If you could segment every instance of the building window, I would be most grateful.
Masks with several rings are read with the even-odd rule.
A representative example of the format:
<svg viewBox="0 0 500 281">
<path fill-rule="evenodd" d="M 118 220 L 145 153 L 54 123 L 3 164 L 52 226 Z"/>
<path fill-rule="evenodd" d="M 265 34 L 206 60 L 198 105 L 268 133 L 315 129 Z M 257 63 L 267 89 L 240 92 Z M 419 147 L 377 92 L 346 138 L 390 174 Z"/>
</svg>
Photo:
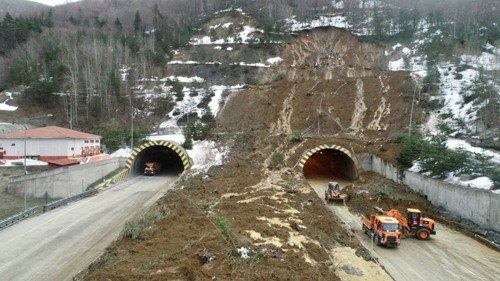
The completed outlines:
<svg viewBox="0 0 500 281">
<path fill-rule="evenodd" d="M 15 143 L 12 143 L 12 146 L 15 146 Z"/>
<path fill-rule="evenodd" d="M 94 143 L 94 140 L 91 140 L 90 143 Z"/>
<path fill-rule="evenodd" d="M 85 143 L 88 143 L 90 141 L 86 140 L 85 139 Z"/>
<path fill-rule="evenodd" d="M 99 140 L 94 141 L 97 143 L 99 143 Z"/>
<path fill-rule="evenodd" d="M 71 151 L 74 151 L 74 147 L 71 147 Z"/>
</svg>

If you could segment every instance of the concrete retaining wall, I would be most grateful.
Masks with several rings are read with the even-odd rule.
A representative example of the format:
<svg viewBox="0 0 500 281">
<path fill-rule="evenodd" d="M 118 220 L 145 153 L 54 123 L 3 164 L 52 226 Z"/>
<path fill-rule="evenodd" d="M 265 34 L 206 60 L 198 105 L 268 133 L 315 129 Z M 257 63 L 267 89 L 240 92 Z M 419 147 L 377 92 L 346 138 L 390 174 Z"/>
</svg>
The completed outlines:
<svg viewBox="0 0 500 281">
<path fill-rule="evenodd" d="M 126 158 L 113 158 L 113 159 L 86 164 L 70 166 L 34 174 L 27 175 L 26 178 L 23 176 L 16 177 L 9 180 L 7 191 L 13 195 L 24 196 L 24 187 L 26 183 L 26 192 L 28 197 L 43 197 L 46 191 L 51 198 L 64 198 L 83 192 L 91 184 L 103 178 L 111 172 L 125 165 Z"/>
<path fill-rule="evenodd" d="M 399 176 L 397 168 L 391 164 L 375 156 L 367 154 L 358 154 L 362 168 L 365 170 L 376 172 L 385 177 L 408 186 L 413 190 L 425 196 L 434 205 L 443 208 L 453 215 L 458 216 L 471 221 L 477 224 L 482 228 L 489 229 L 500 232 L 500 195 L 487 190 L 460 186 L 429 178 L 417 173 L 405 171 L 403 177 Z"/>
</svg>

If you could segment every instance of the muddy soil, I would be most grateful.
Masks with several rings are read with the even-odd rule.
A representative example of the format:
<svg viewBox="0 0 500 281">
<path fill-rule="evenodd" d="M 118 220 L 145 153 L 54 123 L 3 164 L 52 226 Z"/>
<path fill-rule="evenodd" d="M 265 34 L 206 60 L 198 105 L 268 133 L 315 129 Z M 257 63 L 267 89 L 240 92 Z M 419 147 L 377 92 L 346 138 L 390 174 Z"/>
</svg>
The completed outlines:
<svg viewBox="0 0 500 281">
<path fill-rule="evenodd" d="M 363 43 L 347 32 L 337 29 L 316 29 L 302 34 L 293 42 L 284 47 L 281 56 L 284 60 L 275 72 L 287 72 L 283 80 L 264 85 L 250 86 L 238 93 L 232 94 L 217 117 L 217 127 L 213 139 L 228 148 L 230 152 L 222 166 L 213 167 L 206 173 L 187 172 L 176 184 L 177 189 L 169 193 L 158 202 L 155 210 L 165 214 L 164 218 L 145 230 L 137 239 L 126 238 L 115 242 L 92 267 L 85 280 L 365 280 L 391 280 L 341 220 L 329 209 L 311 187 L 296 166 L 303 152 L 322 144 L 340 145 L 355 153 L 371 153 L 393 163 L 399 151 L 398 145 L 390 140 L 405 130 L 409 122 L 409 105 L 400 86 L 408 81 L 410 74 L 403 72 L 388 72 L 381 68 L 383 51 L 379 46 Z M 364 173 L 347 191 L 351 196 L 349 203 L 352 212 L 370 214 L 374 206 L 403 210 L 410 206 L 419 208 L 432 218 L 439 218 L 439 213 L 423 198 L 404 187 L 370 173 Z M 415 103 L 414 123 L 419 124 L 422 109 Z M 293 132 L 299 132 L 303 140 L 290 139 Z"/>
<path fill-rule="evenodd" d="M 155 207 L 167 215 L 135 240 L 128 238 L 115 242 L 101 259 L 93 266 L 96 270 L 87 276 L 84 280 L 306 280 L 313 276 L 321 280 L 340 280 L 335 270 L 331 250 L 340 246 L 358 247 L 359 243 L 355 240 L 351 240 L 339 221 L 326 210 L 323 203 L 311 190 L 299 173 L 289 169 L 275 172 L 263 168 L 264 159 L 252 153 L 256 138 L 240 135 L 234 142 L 239 149 L 226 165 L 210 169 L 207 173 L 184 176 L 178 183 L 179 189 L 167 194 Z M 241 254 L 242 249 L 248 249 L 248 258 Z M 239 159 L 248 154 L 250 159 Z"/>
</svg>

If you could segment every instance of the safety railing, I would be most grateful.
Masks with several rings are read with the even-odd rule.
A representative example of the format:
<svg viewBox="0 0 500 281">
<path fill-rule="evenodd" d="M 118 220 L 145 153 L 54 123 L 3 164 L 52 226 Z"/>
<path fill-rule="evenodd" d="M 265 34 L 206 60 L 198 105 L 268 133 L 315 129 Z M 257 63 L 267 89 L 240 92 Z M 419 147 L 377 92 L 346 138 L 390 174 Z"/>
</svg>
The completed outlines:
<svg viewBox="0 0 500 281">
<path fill-rule="evenodd" d="M 73 196 L 58 200 L 43 206 L 43 212 L 46 212 L 64 205 L 70 202 L 77 201 L 83 198 L 85 198 L 93 195 L 99 192 L 98 191 L 97 189 L 91 189 Z"/>
<path fill-rule="evenodd" d="M 37 212 L 38 206 L 36 206 L 22 212 L 12 216 L 4 220 L 0 221 L 0 230 L 1 230 L 19 222 L 29 217 L 34 215 Z"/>
</svg>

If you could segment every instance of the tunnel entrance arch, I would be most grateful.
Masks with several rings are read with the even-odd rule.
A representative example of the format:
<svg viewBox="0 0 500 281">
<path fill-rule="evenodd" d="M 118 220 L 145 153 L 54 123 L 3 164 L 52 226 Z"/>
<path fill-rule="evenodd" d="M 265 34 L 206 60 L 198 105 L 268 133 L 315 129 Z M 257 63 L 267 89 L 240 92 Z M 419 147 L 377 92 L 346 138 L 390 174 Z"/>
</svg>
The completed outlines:
<svg viewBox="0 0 500 281">
<path fill-rule="evenodd" d="M 303 153 L 298 163 L 298 167 L 307 179 L 314 178 L 320 179 L 320 178 L 332 180 L 334 179 L 339 180 L 354 180 L 358 178 L 361 167 L 357 158 L 355 155 L 345 148 L 337 145 L 330 145 L 324 144 L 310 149 Z"/>
<path fill-rule="evenodd" d="M 132 175 L 139 175 L 143 174 L 146 162 L 158 162 L 160 167 L 158 174 L 172 174 L 177 175 L 190 168 L 192 165 L 190 158 L 184 148 L 178 143 L 171 141 L 150 141 L 150 142 L 143 144 L 135 149 L 127 160 L 126 165 Z"/>
</svg>

